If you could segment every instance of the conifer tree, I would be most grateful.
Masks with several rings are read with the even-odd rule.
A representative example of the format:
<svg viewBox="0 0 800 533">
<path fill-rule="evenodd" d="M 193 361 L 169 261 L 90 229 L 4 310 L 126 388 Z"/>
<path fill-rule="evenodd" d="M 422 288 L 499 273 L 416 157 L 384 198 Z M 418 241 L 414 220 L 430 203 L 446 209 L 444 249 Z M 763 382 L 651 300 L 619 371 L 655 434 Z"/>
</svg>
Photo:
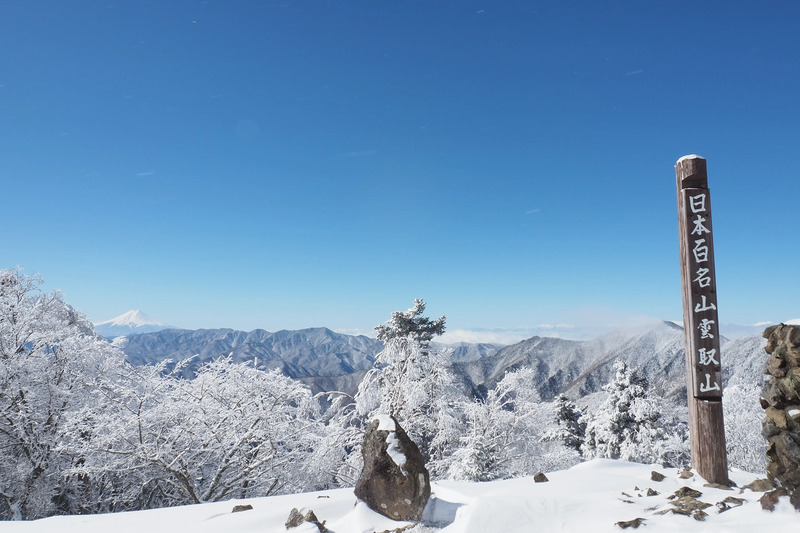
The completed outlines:
<svg viewBox="0 0 800 533">
<path fill-rule="evenodd" d="M 368 419 L 379 414 L 393 415 L 418 446 L 428 461 L 433 476 L 437 475 L 436 462 L 442 459 L 449 449 L 457 440 L 457 421 L 454 414 L 455 398 L 454 380 L 449 368 L 449 352 L 431 349 L 430 342 L 434 336 L 442 334 L 445 329 L 445 316 L 433 320 L 424 316 L 425 304 L 422 299 L 415 299 L 413 307 L 405 311 L 393 312 L 389 321 L 375 328 L 378 339 L 384 341 L 384 349 L 376 356 L 375 367 L 362 380 L 355 398 L 355 406 L 358 413 Z"/>
<path fill-rule="evenodd" d="M 582 448 L 585 457 L 600 457 L 620 459 L 641 462 L 652 462 L 658 460 L 659 450 L 658 444 L 665 440 L 664 428 L 660 424 L 660 416 L 656 400 L 648 394 L 648 381 L 620 360 L 614 364 L 614 379 L 602 388 L 609 394 L 596 413 L 584 417 L 582 421 L 586 423 L 585 438 Z"/>
<path fill-rule="evenodd" d="M 558 441 L 567 447 L 579 451 L 585 439 L 586 424 L 580 420 L 582 416 L 575 403 L 562 394 L 558 394 L 553 401 L 556 420 L 556 426 L 548 431 L 543 438 L 544 441 Z"/>
</svg>

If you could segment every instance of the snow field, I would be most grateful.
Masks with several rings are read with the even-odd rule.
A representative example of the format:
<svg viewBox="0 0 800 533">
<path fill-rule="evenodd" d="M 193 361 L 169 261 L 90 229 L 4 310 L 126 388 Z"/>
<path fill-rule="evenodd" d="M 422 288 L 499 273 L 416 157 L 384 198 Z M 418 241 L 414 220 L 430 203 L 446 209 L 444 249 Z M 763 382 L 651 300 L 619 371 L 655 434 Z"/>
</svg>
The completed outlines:
<svg viewBox="0 0 800 533">
<path fill-rule="evenodd" d="M 774 512 L 763 511 L 758 501 L 762 494 L 737 488 L 726 490 L 704 486 L 705 481 L 697 476 L 686 480 L 678 478 L 678 470 L 606 459 L 595 459 L 567 470 L 548 473 L 549 482 L 535 483 L 531 477 L 482 483 L 445 481 L 433 483 L 435 498 L 429 503 L 423 523 L 410 530 L 420 533 L 528 533 L 532 531 L 551 533 L 584 532 L 600 533 L 621 531 L 616 522 L 643 518 L 647 533 L 687 532 L 719 533 L 751 533 L 755 531 L 797 531 L 800 526 L 800 516 L 787 501 L 781 501 Z M 405 522 L 395 522 L 373 512 L 356 500 L 350 488 L 327 491 L 105 515 L 52 517 L 28 522 L 1 522 L 1 533 L 161 533 L 286 533 L 285 522 L 293 506 L 305 512 L 311 508 L 333 533 L 374 533 L 410 525 Z M 684 486 L 700 491 L 699 500 L 712 504 L 705 521 L 670 513 L 659 515 L 658 511 L 671 508 L 668 497 Z M 715 504 L 730 496 L 745 499 L 744 505 L 720 513 Z M 758 475 L 732 470 L 731 478 L 740 487 L 756 479 Z M 305 524 L 290 531 L 296 533 L 317 533 L 314 524 Z M 230 512 L 236 504 L 251 504 L 254 510 L 235 513 Z M 661 483 L 650 480 L 653 469 L 667 476 Z M 646 496 L 648 487 L 660 493 L 655 496 Z"/>
</svg>

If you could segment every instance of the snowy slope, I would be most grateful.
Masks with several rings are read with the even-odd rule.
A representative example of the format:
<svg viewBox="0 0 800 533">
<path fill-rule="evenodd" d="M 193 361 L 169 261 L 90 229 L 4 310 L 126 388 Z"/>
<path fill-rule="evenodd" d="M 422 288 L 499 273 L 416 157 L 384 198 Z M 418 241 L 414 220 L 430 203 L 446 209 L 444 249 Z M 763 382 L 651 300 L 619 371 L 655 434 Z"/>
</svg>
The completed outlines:
<svg viewBox="0 0 800 533">
<path fill-rule="evenodd" d="M 144 313 L 138 310 L 131 310 L 123 314 L 109 320 L 94 324 L 94 328 L 97 333 L 107 338 L 112 338 L 137 333 L 145 333 L 158 331 L 171 327 L 164 323 L 153 319 Z"/>
<path fill-rule="evenodd" d="M 424 522 L 409 531 L 418 532 L 469 533 L 590 532 L 597 533 L 621 531 L 616 522 L 643 518 L 648 533 L 685 532 L 709 532 L 750 533 L 757 531 L 797 531 L 800 526 L 800 516 L 787 501 L 781 501 L 774 513 L 763 511 L 758 501 L 762 494 L 746 489 L 725 490 L 706 487 L 702 478 L 679 479 L 677 470 L 612 460 L 600 459 L 578 465 L 570 470 L 548 473 L 549 483 L 536 483 L 530 478 L 478 483 L 443 481 L 433 485 L 435 497 L 428 506 Z M 390 530 L 409 524 L 387 520 L 356 501 L 350 488 L 322 492 L 223 502 L 183 507 L 107 515 L 54 517 L 30 522 L 0 522 L 0 533 L 143 533 L 177 532 L 200 533 L 286 533 L 285 522 L 293 506 L 305 512 L 311 508 L 333 533 L 369 533 Z M 668 497 L 684 486 L 700 491 L 699 500 L 710 504 L 704 521 L 672 513 Z M 743 499 L 743 505 L 722 512 L 714 505 L 730 496 Z M 730 477 L 740 487 L 756 479 L 755 474 L 733 471 Z M 315 533 L 318 528 L 308 523 L 288 531 L 294 533 Z M 235 513 L 230 512 L 235 504 L 251 504 L 254 510 Z M 661 483 L 650 480 L 653 469 L 667 476 Z M 647 497 L 648 488 L 660 494 Z"/>
</svg>

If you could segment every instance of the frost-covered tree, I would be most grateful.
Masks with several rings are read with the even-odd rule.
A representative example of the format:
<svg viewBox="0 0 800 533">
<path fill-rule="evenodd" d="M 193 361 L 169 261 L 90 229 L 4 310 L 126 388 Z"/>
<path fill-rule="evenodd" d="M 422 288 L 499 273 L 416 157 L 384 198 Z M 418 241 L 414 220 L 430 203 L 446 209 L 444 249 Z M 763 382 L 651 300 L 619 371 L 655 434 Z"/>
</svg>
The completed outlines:
<svg viewBox="0 0 800 533">
<path fill-rule="evenodd" d="M 542 439 L 545 441 L 554 441 L 563 443 L 563 445 L 579 452 L 584 441 L 585 437 L 586 424 L 580 421 L 582 415 L 575 403 L 562 394 L 560 394 L 553 399 L 553 408 L 555 415 L 555 426 L 548 430 Z"/>
<path fill-rule="evenodd" d="M 766 454 L 767 442 L 763 437 L 761 432 L 764 415 L 759 402 L 761 388 L 755 385 L 732 385 L 725 388 L 724 393 L 724 422 L 728 462 L 730 466 L 740 468 L 749 472 L 764 472 L 766 468 Z"/>
<path fill-rule="evenodd" d="M 486 398 L 462 403 L 462 408 L 465 418 L 465 426 L 459 447 L 453 454 L 449 465 L 448 476 L 453 479 L 484 481 L 506 477 L 533 474 L 542 469 L 547 451 L 539 444 L 547 425 L 547 419 L 553 417 L 547 405 L 541 403 L 533 382 L 533 370 L 526 368 L 516 371 L 508 372 L 498 384 L 487 392 Z"/>
<path fill-rule="evenodd" d="M 95 401 L 87 392 L 101 373 L 123 364 L 122 354 L 94 334 L 88 320 L 65 303 L 59 293 L 43 293 L 40 288 L 41 279 L 35 276 L 26 276 L 18 269 L 0 271 L 0 519 L 32 519 L 56 513 L 80 511 L 81 494 L 91 490 L 83 479 L 65 474 L 67 470 L 82 460 L 81 456 L 59 449 L 65 437 L 65 421 L 69 414 Z"/>
<path fill-rule="evenodd" d="M 445 329 L 445 315 L 435 320 L 423 316 L 426 305 L 422 299 L 415 299 L 413 307 L 405 311 L 398 311 L 392 312 L 390 320 L 385 323 L 374 328 L 377 333 L 377 338 L 386 342 L 396 339 L 404 339 L 409 338 L 416 342 L 420 348 L 427 349 L 431 340 L 434 336 L 443 334 Z"/>
<path fill-rule="evenodd" d="M 224 359 L 203 365 L 193 380 L 175 378 L 181 367 L 165 376 L 161 367 L 143 367 L 136 370 L 138 377 L 135 383 L 126 383 L 116 394 L 113 407 L 104 424 L 84 423 L 93 413 L 78 417 L 73 434 L 89 434 L 84 450 L 87 460 L 74 471 L 90 478 L 101 479 L 110 473 L 125 472 L 134 481 L 117 490 L 115 497 L 130 507 L 142 508 L 197 503 L 327 488 L 332 482 L 324 450 L 319 446 L 324 428 L 318 418 L 318 405 L 306 387 L 276 371 L 262 372 L 245 363 L 234 364 Z"/>
<path fill-rule="evenodd" d="M 584 416 L 582 421 L 586 423 L 585 438 L 582 450 L 585 457 L 598 457 L 615 458 L 644 463 L 657 462 L 667 465 L 677 465 L 684 461 L 686 456 L 685 431 L 681 426 L 661 420 L 661 408 L 657 399 L 649 394 L 647 380 L 620 360 L 614 364 L 614 379 L 602 388 L 608 395 L 598 411 Z M 665 426 L 670 426 L 671 431 L 665 431 Z"/>
<path fill-rule="evenodd" d="M 384 340 L 384 348 L 376 357 L 375 368 L 368 372 L 360 384 L 355 399 L 355 407 L 358 414 L 367 419 L 379 414 L 394 416 L 419 447 L 428 460 L 432 475 L 438 476 L 437 466 L 457 440 L 457 419 L 454 413 L 456 392 L 454 380 L 450 371 L 449 352 L 430 349 L 430 340 L 436 335 L 443 334 L 445 327 L 445 317 L 434 320 L 424 316 L 425 304 L 421 299 L 415 299 L 413 307 L 406 311 L 393 312 L 388 322 L 375 328 L 379 340 Z"/>
<path fill-rule="evenodd" d="M 0 271 L 0 519 L 31 519 L 51 515 L 117 511 L 327 488 L 332 482 L 336 459 L 321 445 L 324 427 L 318 416 L 318 404 L 305 386 L 276 372 L 266 372 L 220 360 L 203 366 L 195 380 L 177 379 L 181 366 L 165 376 L 164 366 L 132 367 L 122 353 L 93 332 L 90 322 L 66 304 L 58 293 L 43 294 L 39 278 L 26 276 L 18 269 Z"/>
</svg>

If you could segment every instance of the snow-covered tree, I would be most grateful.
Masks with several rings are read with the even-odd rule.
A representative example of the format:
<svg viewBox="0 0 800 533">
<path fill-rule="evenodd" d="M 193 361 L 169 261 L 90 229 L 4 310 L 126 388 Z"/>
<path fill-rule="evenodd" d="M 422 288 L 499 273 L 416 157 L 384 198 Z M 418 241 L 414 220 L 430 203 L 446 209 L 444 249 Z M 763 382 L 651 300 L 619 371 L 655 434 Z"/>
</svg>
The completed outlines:
<svg viewBox="0 0 800 533">
<path fill-rule="evenodd" d="M 586 426 L 580 419 L 582 416 L 575 403 L 562 394 L 558 394 L 553 401 L 553 407 L 555 414 L 555 426 L 548 430 L 542 439 L 545 441 L 553 441 L 560 442 L 567 447 L 579 451 L 584 441 Z"/>
<path fill-rule="evenodd" d="M 766 468 L 766 454 L 767 442 L 761 434 L 764 412 L 759 402 L 761 387 L 754 385 L 740 385 L 726 386 L 723 397 L 725 434 L 728 462 L 730 466 L 740 468 L 749 472 L 764 472 Z"/>
<path fill-rule="evenodd" d="M 276 371 L 262 372 L 245 363 L 235 364 L 225 359 L 203 365 L 193 380 L 175 378 L 181 367 L 164 377 L 162 367 L 143 367 L 135 370 L 139 378 L 117 390 L 113 408 L 104 424 L 85 424 L 91 413 L 78 417 L 74 432 L 90 435 L 83 449 L 87 460 L 74 471 L 90 478 L 102 478 L 110 473 L 125 472 L 134 481 L 117 490 L 116 498 L 132 508 L 141 508 L 206 502 L 327 488 L 332 481 L 321 443 L 323 427 L 317 416 L 319 407 L 306 387 Z"/>
<path fill-rule="evenodd" d="M 95 381 L 99 375 L 110 367 L 123 365 L 123 355 L 94 334 L 88 320 L 65 303 L 59 293 L 44 294 L 40 289 L 41 279 L 35 276 L 26 276 L 18 269 L 0 271 L 0 519 L 31 519 L 61 512 L 79 512 L 80 493 L 88 490 L 84 480 L 64 474 L 68 469 L 83 459 L 79 455 L 65 452 L 58 447 L 65 437 L 64 428 L 68 414 L 93 402 L 87 392 L 87 385 Z"/>
<path fill-rule="evenodd" d="M 393 312 L 390 321 L 375 328 L 379 340 L 384 340 L 384 348 L 376 357 L 375 368 L 368 372 L 360 384 L 354 405 L 358 414 L 367 419 L 379 414 L 394 416 L 419 447 L 429 462 L 432 475 L 436 477 L 439 473 L 437 465 L 457 441 L 458 429 L 457 419 L 454 412 L 455 407 L 456 389 L 450 369 L 449 352 L 431 349 L 429 342 L 436 335 L 443 333 L 445 328 L 445 317 L 434 320 L 424 316 L 425 304 L 421 299 L 415 299 L 413 307 L 406 311 Z"/>
<path fill-rule="evenodd" d="M 171 374 L 165 372 L 166 365 L 134 367 L 126 362 L 122 353 L 93 332 L 91 324 L 55 294 L 41 293 L 39 278 L 25 276 L 17 269 L 0 271 L 0 519 L 32 519 L 50 515 L 116 511 L 318 489 L 331 486 L 337 458 L 321 445 L 325 428 L 318 416 L 319 405 L 305 386 L 276 372 L 263 372 L 244 364 L 233 364 L 226 359 L 204 365 L 194 380 L 179 379 L 180 363 Z"/>
<path fill-rule="evenodd" d="M 585 440 L 581 450 L 586 458 L 597 457 L 616 458 L 643 463 L 658 462 L 668 465 L 677 465 L 684 461 L 686 456 L 685 429 L 681 426 L 661 419 L 659 401 L 649 394 L 647 380 L 620 360 L 614 363 L 615 375 L 611 382 L 603 387 L 608 396 L 597 412 L 586 415 L 581 420 L 586 423 Z M 670 426 L 671 431 L 665 431 L 665 426 Z"/>
<path fill-rule="evenodd" d="M 546 421 L 553 416 L 547 405 L 540 403 L 538 393 L 533 385 L 533 370 L 525 368 L 517 371 L 508 372 L 496 386 L 488 391 L 485 399 L 463 402 L 462 407 L 466 426 L 460 441 L 460 446 L 452 455 L 448 472 L 449 478 L 479 481 L 486 481 L 499 478 L 533 474 L 543 469 L 545 451 L 539 442 L 546 428 Z"/>
<path fill-rule="evenodd" d="M 390 320 L 385 323 L 374 328 L 377 333 L 377 338 L 386 342 L 396 339 L 402 339 L 409 338 L 416 342 L 421 349 L 427 349 L 431 340 L 434 336 L 444 334 L 446 316 L 433 320 L 422 315 L 426 306 L 423 300 L 415 298 L 413 307 L 405 311 L 398 311 L 392 312 Z"/>
</svg>

